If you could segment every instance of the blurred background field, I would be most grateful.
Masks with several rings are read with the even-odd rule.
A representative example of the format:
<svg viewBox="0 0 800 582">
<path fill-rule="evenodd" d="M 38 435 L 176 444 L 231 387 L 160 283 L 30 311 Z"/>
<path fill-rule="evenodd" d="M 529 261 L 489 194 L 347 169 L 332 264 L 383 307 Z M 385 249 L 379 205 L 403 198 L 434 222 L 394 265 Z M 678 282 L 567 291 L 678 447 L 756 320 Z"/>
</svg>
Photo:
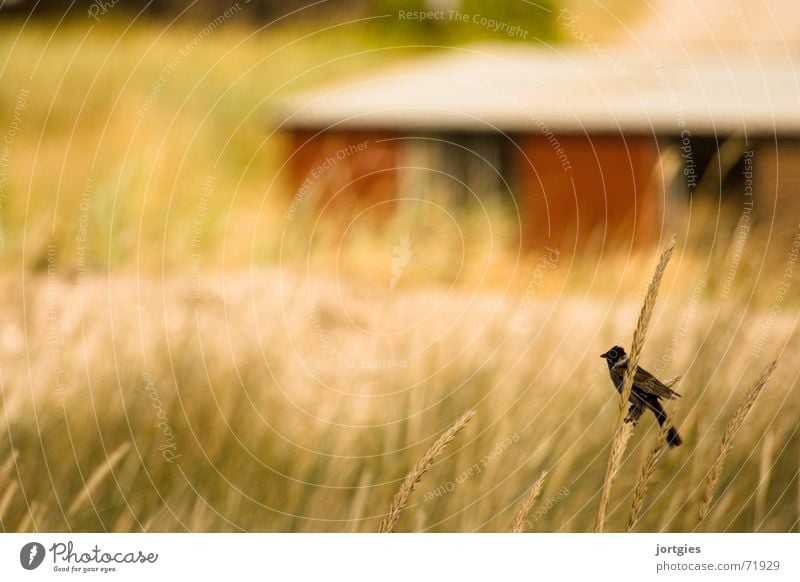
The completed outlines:
<svg viewBox="0 0 800 582">
<path fill-rule="evenodd" d="M 183 17 L 172 6 L 136 19 L 128 7 L 89 21 L 83 11 L 60 20 L 59 8 L 25 22 L 25 2 L 0 19 L 0 134 L 6 138 L 0 177 L 0 407 L 0 524 L 5 531 L 375 531 L 401 479 L 443 429 L 470 408 L 478 414 L 426 475 L 398 527 L 407 531 L 505 531 L 522 496 L 543 470 L 550 470 L 532 531 L 591 531 L 618 404 L 600 354 L 614 344 L 628 344 L 660 244 L 675 230 L 679 242 L 662 290 L 641 364 L 663 378 L 683 374 L 673 410 L 686 443 L 660 461 L 639 531 L 797 531 L 800 526 L 800 462 L 796 255 L 800 213 L 794 197 L 761 204 L 743 231 L 741 193 L 721 178 L 706 184 L 703 196 L 671 198 L 652 246 L 606 245 L 601 231 L 587 247 L 553 249 L 521 245 L 514 208 L 488 197 L 483 208 L 452 204 L 445 213 L 400 210 L 362 221 L 344 234 L 339 227 L 353 218 L 343 211 L 331 224 L 316 224 L 313 212 L 287 226 L 284 215 L 293 190 L 284 165 L 289 139 L 275 128 L 276 104 L 292 93 L 428 53 L 431 44 L 460 45 L 499 38 L 484 27 L 413 23 L 378 17 L 402 9 L 387 1 L 373 8 L 338 8 L 270 24 L 279 14 L 265 9 L 254 18 L 232 18 L 198 40 L 198 33 L 230 5 L 211 3 Z M 766 363 L 780 353 L 782 363 L 744 426 L 725 469 L 714 511 L 699 527 L 696 510 L 726 422 Z M 624 531 L 634 480 L 656 433 L 651 417 L 638 426 L 612 496 L 607 529 Z M 522 22 L 532 38 L 499 40 L 560 46 L 578 42 L 548 2 L 546 11 L 515 10 L 494 16 L 505 22 Z M 632 11 L 615 3 L 582 16 L 612 30 Z M 465 13 L 489 12 L 488 3 L 460 6 Z"/>
</svg>

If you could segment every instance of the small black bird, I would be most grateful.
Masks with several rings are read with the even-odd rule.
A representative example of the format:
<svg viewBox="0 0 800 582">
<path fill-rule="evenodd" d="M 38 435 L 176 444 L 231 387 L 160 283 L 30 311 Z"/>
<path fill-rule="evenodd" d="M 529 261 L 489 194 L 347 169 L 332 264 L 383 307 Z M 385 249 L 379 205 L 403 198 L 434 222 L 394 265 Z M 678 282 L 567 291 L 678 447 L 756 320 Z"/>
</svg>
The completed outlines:
<svg viewBox="0 0 800 582">
<path fill-rule="evenodd" d="M 637 367 L 629 399 L 631 406 L 628 412 L 627 420 L 636 423 L 646 409 L 651 410 L 660 426 L 667 422 L 667 415 L 662 406 L 659 399 L 673 399 L 681 396 L 638 365 Z M 615 346 L 600 356 L 606 359 L 612 381 L 617 391 L 621 392 L 624 376 L 628 368 L 629 359 L 623 348 L 619 346 Z M 682 440 L 675 427 L 669 427 L 666 440 L 669 447 L 676 447 L 682 444 Z"/>
</svg>

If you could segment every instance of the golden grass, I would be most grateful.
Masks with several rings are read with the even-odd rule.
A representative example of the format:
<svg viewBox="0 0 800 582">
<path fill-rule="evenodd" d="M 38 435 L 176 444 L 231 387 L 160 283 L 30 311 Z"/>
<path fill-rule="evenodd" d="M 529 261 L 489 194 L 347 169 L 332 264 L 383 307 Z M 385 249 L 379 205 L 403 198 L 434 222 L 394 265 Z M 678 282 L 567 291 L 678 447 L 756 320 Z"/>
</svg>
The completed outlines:
<svg viewBox="0 0 800 582">
<path fill-rule="evenodd" d="M 130 443 L 126 442 L 121 445 L 110 454 L 106 460 L 106 462 L 95 469 L 86 482 L 81 492 L 70 505 L 67 510 L 67 516 L 73 516 L 88 505 L 95 508 L 92 498 L 92 494 L 97 491 L 104 480 L 113 472 L 114 468 L 124 457 L 130 448 Z"/>
<path fill-rule="evenodd" d="M 5 491 L 0 496 L 0 526 L 5 532 L 4 517 L 16 493 L 17 493 L 18 485 L 17 481 L 12 478 L 12 470 L 17 461 L 18 455 L 17 451 L 12 451 L 6 460 L 0 467 L 0 483 L 7 483 Z"/>
<path fill-rule="evenodd" d="M 676 243 L 677 235 L 673 234 L 661 255 L 653 276 L 648 287 L 633 335 L 627 370 L 623 380 L 623 385 L 620 391 L 620 405 L 616 431 L 613 438 L 601 492 L 600 500 L 595 525 L 595 531 L 600 533 L 604 530 L 607 508 L 611 493 L 611 489 L 620 467 L 628 442 L 633 431 L 633 422 L 626 422 L 625 416 L 628 406 L 634 378 L 643 346 L 646 340 L 648 327 L 652 316 L 662 279 Z"/>
<path fill-rule="evenodd" d="M 475 411 L 468 411 L 443 432 L 406 476 L 394 497 L 386 516 L 382 521 L 379 527 L 379 533 L 392 533 L 403 511 L 407 506 L 410 498 L 423 476 L 432 465 L 434 461 L 475 415 Z"/>
<path fill-rule="evenodd" d="M 638 479 L 634 488 L 633 499 L 627 527 L 627 531 L 633 531 L 639 520 L 642 509 L 644 505 L 644 500 L 652 477 L 655 471 L 656 466 L 662 454 L 667 447 L 666 442 L 667 434 L 672 422 L 667 421 L 660 428 L 649 451 L 640 471 Z"/>
<path fill-rule="evenodd" d="M 774 460 L 775 447 L 776 443 L 775 437 L 773 431 L 768 431 L 764 436 L 760 457 L 759 468 L 759 479 L 755 502 L 755 518 L 756 530 L 766 514 L 767 510 L 767 499 Z"/>
<path fill-rule="evenodd" d="M 528 491 L 522 501 L 518 510 L 515 515 L 509 530 L 512 533 L 523 533 L 527 528 L 527 516 L 540 496 L 544 481 L 547 475 L 547 471 L 543 471 L 540 477 Z"/>
<path fill-rule="evenodd" d="M 634 430 L 634 426 L 632 422 L 624 422 L 618 426 L 612 441 L 607 463 L 606 473 L 602 485 L 599 506 L 595 523 L 595 532 L 602 533 L 605 528 L 606 516 L 607 508 L 611 492 L 611 487 L 618 474 L 626 448 Z"/>
<path fill-rule="evenodd" d="M 629 358 L 628 368 L 623 381 L 623 385 L 620 394 L 620 425 L 624 420 L 625 411 L 629 405 L 629 400 L 635 374 L 646 338 L 648 328 L 653 312 L 663 276 L 673 252 L 677 239 L 677 235 L 673 234 L 667 244 L 660 257 L 643 302 L 641 310 L 633 336 Z"/>
<path fill-rule="evenodd" d="M 710 511 L 714 498 L 714 493 L 722 474 L 724 464 L 731 451 L 735 439 L 759 396 L 777 367 L 778 358 L 766 367 L 747 392 L 744 399 L 725 428 L 718 452 L 706 479 L 703 498 L 699 511 L 699 521 L 703 521 Z"/>
<path fill-rule="evenodd" d="M 633 499 L 627 527 L 627 531 L 632 531 L 636 526 L 639 520 L 648 488 L 658 462 L 662 454 L 667 448 L 667 434 L 672 425 L 672 413 L 665 407 L 667 414 L 667 420 L 661 425 L 640 471 L 639 477 L 634 488 Z M 671 378 L 665 382 L 666 387 L 674 389 L 683 377 L 679 375 Z"/>
<path fill-rule="evenodd" d="M 509 334 L 519 298 L 425 291 L 378 291 L 365 300 L 362 286 L 274 271 L 203 282 L 199 301 L 188 283 L 172 279 L 88 277 L 79 289 L 73 281 L 29 276 L 24 293 L 17 278 L 1 278 L 0 366 L 3 371 L 0 417 L 4 419 L 0 449 L 2 526 L 6 531 L 371 531 L 386 514 L 386 504 L 398 491 L 397 475 L 416 465 L 428 447 L 409 446 L 436 437 L 457 410 L 477 410 L 484 422 L 470 439 L 448 448 L 426 472 L 401 517 L 416 531 L 507 531 L 519 508 L 508 505 L 530 486 L 531 466 L 548 470 L 547 483 L 568 495 L 537 501 L 536 531 L 591 531 L 608 448 L 607 435 L 618 416 L 617 399 L 598 354 L 626 331 L 622 323 L 632 301 L 589 297 L 580 309 L 572 299 L 534 298 L 526 316 L 539 325 L 538 337 Z M 753 381 L 751 369 L 733 355 L 750 349 L 766 314 L 753 310 L 733 332 L 727 320 L 714 320 L 715 304 L 700 302 L 681 349 L 674 351 L 667 370 L 684 371 L 681 407 L 685 444 L 658 459 L 657 478 L 651 479 L 636 531 L 690 531 L 696 524 L 696 501 L 728 419 L 728 403 Z M 799 388 L 789 366 L 775 370 L 769 395 L 750 411 L 722 468 L 727 502 L 739 504 L 743 512 L 712 512 L 703 523 L 708 530 L 749 531 L 757 517 L 761 531 L 788 531 L 797 519 L 795 460 L 798 454 L 795 420 L 800 412 Z M 643 363 L 648 368 L 672 344 L 674 329 L 660 322 L 680 320 L 692 289 L 664 286 L 670 293 L 660 298 Z M 617 471 L 604 529 L 624 532 L 641 470 L 615 461 Z M 647 416 L 628 440 L 628 452 L 651 446 L 655 423 Z M 777 349 L 791 331 L 792 314 L 778 315 L 765 350 Z M 778 443 L 767 467 L 753 449 L 768 429 Z M 174 435 L 176 461 L 167 463 L 162 453 L 170 442 L 157 425 L 161 413 Z M 115 464 L 112 480 L 107 456 L 127 441 L 135 447 Z M 361 364 L 404 359 L 404 365 L 381 370 Z M 58 353 L 63 394 L 56 393 L 54 349 Z M 391 333 L 416 324 L 411 331 L 377 337 L 352 326 Z M 417 357 L 412 348 L 440 336 Z M 25 302 L 27 320 L 15 305 Z M 92 484 L 89 496 L 80 475 Z M 66 511 L 79 498 L 79 510 Z"/>
</svg>

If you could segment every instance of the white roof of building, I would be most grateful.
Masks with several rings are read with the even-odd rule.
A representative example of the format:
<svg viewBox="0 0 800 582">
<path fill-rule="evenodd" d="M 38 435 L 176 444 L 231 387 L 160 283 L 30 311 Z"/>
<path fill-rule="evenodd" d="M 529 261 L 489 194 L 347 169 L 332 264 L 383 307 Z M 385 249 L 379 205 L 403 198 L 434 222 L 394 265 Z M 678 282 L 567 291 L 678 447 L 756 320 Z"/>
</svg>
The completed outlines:
<svg viewBox="0 0 800 582">
<path fill-rule="evenodd" d="M 608 132 L 680 133 L 684 128 L 696 133 L 728 133 L 739 130 L 749 133 L 800 134 L 800 80 L 790 59 L 747 57 L 694 56 L 690 59 L 671 56 L 654 59 L 588 50 L 579 52 L 517 44 L 450 48 L 293 97 L 282 103 L 283 127 L 416 130 L 439 131 L 505 131 Z"/>
</svg>

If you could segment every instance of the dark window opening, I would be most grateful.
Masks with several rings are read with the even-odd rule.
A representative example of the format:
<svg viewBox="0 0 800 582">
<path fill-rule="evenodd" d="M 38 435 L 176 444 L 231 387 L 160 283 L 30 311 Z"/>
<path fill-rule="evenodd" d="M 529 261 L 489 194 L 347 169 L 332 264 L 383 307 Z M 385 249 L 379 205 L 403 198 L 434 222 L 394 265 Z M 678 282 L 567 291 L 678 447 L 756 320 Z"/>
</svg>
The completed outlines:
<svg viewBox="0 0 800 582">
<path fill-rule="evenodd" d="M 723 200 L 740 196 L 745 184 L 745 154 L 750 147 L 742 137 L 736 136 L 687 136 L 675 138 L 673 142 L 678 150 L 680 161 L 676 179 L 676 190 L 686 195 L 719 198 Z"/>
</svg>

